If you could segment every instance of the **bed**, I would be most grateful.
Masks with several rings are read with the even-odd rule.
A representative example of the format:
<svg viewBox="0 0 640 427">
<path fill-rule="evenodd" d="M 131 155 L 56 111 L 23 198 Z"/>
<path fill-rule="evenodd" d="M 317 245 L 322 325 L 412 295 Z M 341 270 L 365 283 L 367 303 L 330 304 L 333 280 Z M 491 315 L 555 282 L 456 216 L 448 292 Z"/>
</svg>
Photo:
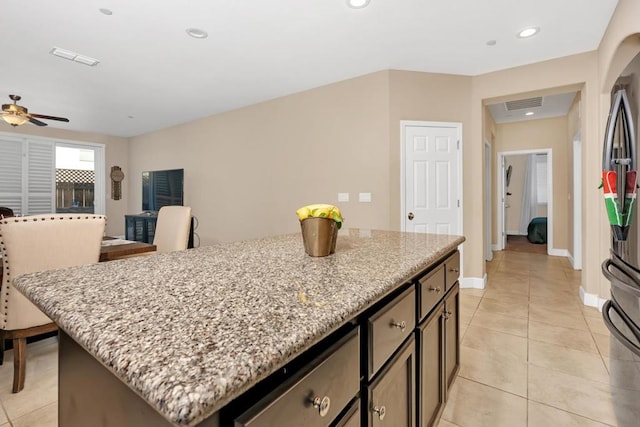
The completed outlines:
<svg viewBox="0 0 640 427">
<path fill-rule="evenodd" d="M 528 231 L 527 238 L 531 243 L 538 244 L 547 244 L 547 217 L 538 217 L 532 219 L 529 224 L 527 231 Z"/>
</svg>

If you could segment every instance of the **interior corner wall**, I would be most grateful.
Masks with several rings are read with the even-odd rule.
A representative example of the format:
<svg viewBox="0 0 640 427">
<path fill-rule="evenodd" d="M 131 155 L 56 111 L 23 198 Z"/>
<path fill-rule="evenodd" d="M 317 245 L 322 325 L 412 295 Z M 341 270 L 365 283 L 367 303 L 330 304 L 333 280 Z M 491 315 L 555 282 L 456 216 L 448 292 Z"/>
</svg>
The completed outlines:
<svg viewBox="0 0 640 427">
<path fill-rule="evenodd" d="M 575 215 L 574 204 L 574 199 L 575 195 L 573 178 L 574 172 L 573 160 L 574 154 L 574 139 L 581 131 L 580 111 L 581 101 L 581 93 L 578 92 L 571 106 L 567 115 L 568 133 L 568 138 L 567 142 L 569 152 L 568 156 L 569 160 L 568 164 L 567 175 L 570 177 L 568 193 L 570 198 L 567 208 L 567 215 L 569 223 L 568 230 L 568 249 L 569 253 L 573 257 L 575 253 L 574 240 L 574 233 L 573 220 Z"/>
<path fill-rule="evenodd" d="M 383 71 L 302 92 L 155 132 L 131 138 L 129 148 L 131 179 L 128 184 L 130 212 L 139 212 L 141 208 L 141 175 L 143 171 L 176 168 L 184 168 L 184 203 L 191 206 L 199 224 L 196 230 L 202 245 L 248 239 L 299 231 L 300 227 L 295 212 L 300 206 L 313 203 L 330 203 L 341 207 L 346 227 L 389 229 L 389 213 L 389 72 Z M 372 203 L 357 202 L 359 192 L 371 192 Z M 337 202 L 338 191 L 350 194 L 350 202 Z"/>
<path fill-rule="evenodd" d="M 569 161 L 568 154 L 567 133 L 568 129 L 567 116 L 502 124 L 497 125 L 497 151 L 502 152 L 541 149 L 551 149 L 553 166 L 553 231 L 553 243 L 554 249 L 568 249 L 568 236 L 567 229 L 570 223 L 567 214 L 567 208 L 568 202 L 567 197 L 570 179 L 567 173 Z"/>
<path fill-rule="evenodd" d="M 118 201 L 111 199 L 111 181 L 109 177 L 112 165 L 120 166 L 125 174 L 125 178 L 122 184 L 124 188 L 130 178 L 129 174 L 128 151 L 127 147 L 128 143 L 126 138 L 91 133 L 71 131 L 50 127 L 37 127 L 29 125 L 14 127 L 8 125 L 0 124 L 0 131 L 23 136 L 35 136 L 62 140 L 105 144 L 105 179 L 106 203 L 105 207 L 107 219 L 106 231 L 107 235 L 115 236 L 124 234 L 124 216 L 127 212 L 127 191 L 123 191 L 123 198 Z"/>
</svg>

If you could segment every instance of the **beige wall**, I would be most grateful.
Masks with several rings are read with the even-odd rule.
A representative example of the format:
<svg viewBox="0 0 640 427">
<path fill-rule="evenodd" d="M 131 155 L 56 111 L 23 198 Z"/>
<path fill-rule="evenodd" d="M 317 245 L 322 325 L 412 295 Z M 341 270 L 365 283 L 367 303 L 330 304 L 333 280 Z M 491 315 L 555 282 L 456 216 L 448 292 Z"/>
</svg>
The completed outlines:
<svg viewBox="0 0 640 427">
<path fill-rule="evenodd" d="M 551 149 L 552 153 L 553 197 L 553 231 L 549 230 L 548 233 L 553 232 L 553 249 L 567 249 L 568 241 L 568 235 L 567 230 L 569 223 L 567 215 L 568 195 L 569 182 L 571 178 L 567 173 L 567 166 L 569 161 L 568 154 L 567 134 L 568 128 L 566 116 L 547 119 L 543 119 L 501 124 L 497 125 L 496 148 L 498 152 L 508 152 L 541 149 Z M 520 223 L 518 218 L 516 224 Z"/>
<path fill-rule="evenodd" d="M 124 190 L 130 177 L 128 169 L 128 156 L 127 139 L 99 134 L 70 131 L 48 127 L 36 127 L 29 124 L 14 128 L 1 122 L 0 131 L 23 136 L 30 135 L 68 141 L 99 143 L 105 145 L 105 172 L 106 180 L 105 184 L 106 196 L 106 215 L 108 219 L 106 230 L 107 235 L 124 235 L 124 216 L 127 212 L 127 191 L 123 190 L 123 199 L 116 201 L 111 199 L 111 181 L 109 177 L 111 166 L 121 166 L 125 174 L 125 178 L 122 185 Z"/>
<path fill-rule="evenodd" d="M 581 131 L 580 109 L 581 103 L 581 94 L 578 93 L 571 106 L 567 115 L 568 133 L 568 157 L 567 174 L 569 177 L 569 199 L 567 207 L 568 229 L 568 248 L 569 254 L 573 257 L 575 253 L 574 240 L 574 228 L 573 224 L 574 220 L 574 199 L 575 195 L 573 175 L 574 175 L 573 159 L 574 155 L 574 141 Z"/>
<path fill-rule="evenodd" d="M 467 131 L 470 125 L 470 114 L 469 107 L 471 88 L 471 77 L 438 74 L 400 71 L 391 71 L 389 78 L 389 154 L 388 161 L 390 169 L 390 197 L 389 216 L 391 229 L 400 229 L 400 153 L 401 149 L 400 120 L 438 121 L 443 122 L 462 122 L 463 171 L 463 184 L 468 180 L 466 170 L 476 159 L 468 158 L 464 155 L 467 138 Z M 463 233 L 465 234 L 471 225 L 466 215 L 463 219 Z M 463 185 L 463 205 L 470 209 L 466 204 L 468 199 L 467 186 Z M 467 257 L 464 257 L 464 268 L 466 268 Z"/>
<path fill-rule="evenodd" d="M 138 212 L 141 206 L 141 172 L 146 170 L 185 168 L 185 204 L 190 205 L 199 223 L 197 231 L 203 245 L 298 231 L 300 226 L 294 211 L 301 206 L 312 203 L 332 203 L 342 208 L 346 227 L 377 228 L 390 228 L 390 203 L 398 204 L 390 201 L 389 130 L 389 72 L 385 71 L 338 83 L 152 133 L 132 138 L 130 142 L 131 179 L 128 186 L 130 212 Z M 372 203 L 361 203 L 357 201 L 359 192 L 372 192 Z M 350 192 L 350 202 L 337 202 L 337 192 Z"/>
</svg>

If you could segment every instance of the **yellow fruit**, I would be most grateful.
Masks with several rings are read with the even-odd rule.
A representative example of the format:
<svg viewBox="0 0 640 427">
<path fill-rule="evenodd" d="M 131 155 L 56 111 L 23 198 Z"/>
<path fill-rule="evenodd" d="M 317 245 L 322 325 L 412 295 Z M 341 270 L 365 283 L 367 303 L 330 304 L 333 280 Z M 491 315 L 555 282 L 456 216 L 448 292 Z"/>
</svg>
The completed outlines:
<svg viewBox="0 0 640 427">
<path fill-rule="evenodd" d="M 298 216 L 300 221 L 301 221 L 311 216 L 311 211 L 308 207 L 304 206 L 306 207 L 302 207 L 297 210 L 296 213 Z"/>
</svg>

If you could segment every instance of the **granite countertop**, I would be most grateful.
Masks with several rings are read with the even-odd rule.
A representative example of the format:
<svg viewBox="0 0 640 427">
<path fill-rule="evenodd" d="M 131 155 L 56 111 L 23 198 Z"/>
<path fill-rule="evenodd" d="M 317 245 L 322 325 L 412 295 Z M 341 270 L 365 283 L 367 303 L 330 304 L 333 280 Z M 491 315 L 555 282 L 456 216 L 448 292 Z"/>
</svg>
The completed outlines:
<svg viewBox="0 0 640 427">
<path fill-rule="evenodd" d="M 300 233 L 109 262 L 54 271 L 28 274 L 15 279 L 14 284 L 76 341 L 176 426 L 192 426 L 211 415 L 255 384 L 331 333 L 401 284 L 407 278 L 453 250 L 464 241 L 464 237 L 351 229 L 340 232 L 335 255 L 315 259 L 305 254 Z"/>
</svg>

